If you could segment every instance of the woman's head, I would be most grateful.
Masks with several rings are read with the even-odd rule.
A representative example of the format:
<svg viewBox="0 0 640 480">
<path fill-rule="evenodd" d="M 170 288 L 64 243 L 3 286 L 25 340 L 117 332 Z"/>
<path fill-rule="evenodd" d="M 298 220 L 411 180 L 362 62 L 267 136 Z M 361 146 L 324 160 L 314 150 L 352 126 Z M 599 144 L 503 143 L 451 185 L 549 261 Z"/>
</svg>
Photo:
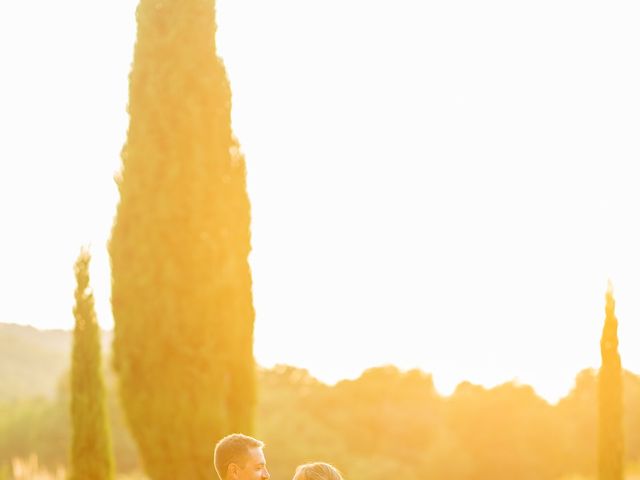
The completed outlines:
<svg viewBox="0 0 640 480">
<path fill-rule="evenodd" d="M 341 473 L 334 467 L 328 463 L 320 462 L 314 462 L 301 465 L 297 467 L 293 480 L 343 480 Z"/>
</svg>

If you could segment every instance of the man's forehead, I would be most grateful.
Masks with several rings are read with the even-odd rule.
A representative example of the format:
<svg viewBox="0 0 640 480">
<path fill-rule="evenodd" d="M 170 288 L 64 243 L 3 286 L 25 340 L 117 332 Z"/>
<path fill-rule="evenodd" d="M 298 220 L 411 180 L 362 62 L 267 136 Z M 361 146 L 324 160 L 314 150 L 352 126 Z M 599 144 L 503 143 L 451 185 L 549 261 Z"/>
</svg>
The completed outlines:
<svg viewBox="0 0 640 480">
<path fill-rule="evenodd" d="M 266 462 L 265 457 L 263 451 L 261 447 L 252 447 L 254 448 L 249 448 L 249 457 L 252 462 L 256 464 L 265 464 Z"/>
</svg>

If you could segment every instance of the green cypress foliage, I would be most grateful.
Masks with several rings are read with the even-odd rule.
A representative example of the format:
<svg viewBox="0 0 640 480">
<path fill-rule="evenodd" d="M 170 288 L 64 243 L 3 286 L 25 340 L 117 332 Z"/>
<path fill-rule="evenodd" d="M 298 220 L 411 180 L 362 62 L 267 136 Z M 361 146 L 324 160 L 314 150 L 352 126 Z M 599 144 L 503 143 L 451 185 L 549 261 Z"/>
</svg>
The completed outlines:
<svg viewBox="0 0 640 480">
<path fill-rule="evenodd" d="M 89 273 L 90 253 L 83 248 L 75 264 L 75 274 L 77 282 L 74 311 L 75 322 L 71 368 L 71 412 L 72 432 L 70 470 L 69 480 L 112 480 L 114 470 L 111 442 L 105 399 L 105 389 L 101 364 L 100 330 L 96 318 L 94 307 L 94 298 L 89 286 Z"/>
<path fill-rule="evenodd" d="M 598 480 L 623 480 L 623 446 L 622 415 L 622 373 L 621 362 L 618 350 L 618 340 L 617 333 L 618 323 L 615 314 L 615 302 L 610 282 L 606 295 L 606 316 L 600 344 L 601 348 L 602 364 L 598 378 L 598 405 L 599 409 L 598 436 Z"/>
<path fill-rule="evenodd" d="M 251 434 L 255 401 L 255 367 L 253 353 L 253 309 L 248 255 L 250 250 L 250 207 L 246 189 L 245 161 L 230 126 L 231 92 L 223 63 L 216 53 L 214 0 L 141 0 L 137 10 L 137 35 L 129 94 L 130 125 L 122 155 L 122 171 L 118 181 L 120 200 L 109 246 L 112 270 L 112 306 L 114 317 L 114 360 L 124 409 L 147 472 L 155 480 L 212 478 L 212 446 L 221 437 L 236 430 Z"/>
</svg>

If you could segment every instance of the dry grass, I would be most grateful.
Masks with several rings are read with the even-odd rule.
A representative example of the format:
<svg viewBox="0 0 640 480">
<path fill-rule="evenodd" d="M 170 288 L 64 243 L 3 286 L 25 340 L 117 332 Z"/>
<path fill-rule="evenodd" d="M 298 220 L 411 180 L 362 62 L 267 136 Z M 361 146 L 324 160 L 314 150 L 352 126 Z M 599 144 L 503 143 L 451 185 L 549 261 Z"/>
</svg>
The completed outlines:
<svg viewBox="0 0 640 480">
<path fill-rule="evenodd" d="M 26 459 L 19 459 L 17 458 L 12 460 L 12 480 L 65 480 L 65 472 L 64 468 L 60 467 L 54 472 L 50 472 L 39 466 L 38 462 L 38 458 L 36 455 L 32 455 Z"/>
<path fill-rule="evenodd" d="M 32 455 L 25 459 L 18 458 L 12 459 L 8 480 L 65 480 L 67 471 L 61 466 L 52 472 L 40 466 L 36 455 Z M 149 480 L 143 474 L 129 474 L 127 475 L 118 475 L 116 480 Z M 0 480 L 4 479 L 0 471 Z"/>
</svg>

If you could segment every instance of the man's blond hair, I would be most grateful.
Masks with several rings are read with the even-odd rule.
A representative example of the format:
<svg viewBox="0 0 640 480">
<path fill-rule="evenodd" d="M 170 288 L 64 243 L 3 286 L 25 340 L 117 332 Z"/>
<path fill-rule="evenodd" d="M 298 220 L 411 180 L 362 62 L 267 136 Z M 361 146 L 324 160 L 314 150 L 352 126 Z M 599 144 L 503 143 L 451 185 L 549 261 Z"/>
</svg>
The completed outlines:
<svg viewBox="0 0 640 480">
<path fill-rule="evenodd" d="M 220 480 L 225 480 L 228 468 L 230 464 L 234 463 L 244 468 L 248 459 L 250 449 L 255 448 L 264 448 L 264 443 L 252 437 L 238 433 L 234 433 L 223 438 L 216 444 L 214 452 L 214 466 Z"/>
</svg>

